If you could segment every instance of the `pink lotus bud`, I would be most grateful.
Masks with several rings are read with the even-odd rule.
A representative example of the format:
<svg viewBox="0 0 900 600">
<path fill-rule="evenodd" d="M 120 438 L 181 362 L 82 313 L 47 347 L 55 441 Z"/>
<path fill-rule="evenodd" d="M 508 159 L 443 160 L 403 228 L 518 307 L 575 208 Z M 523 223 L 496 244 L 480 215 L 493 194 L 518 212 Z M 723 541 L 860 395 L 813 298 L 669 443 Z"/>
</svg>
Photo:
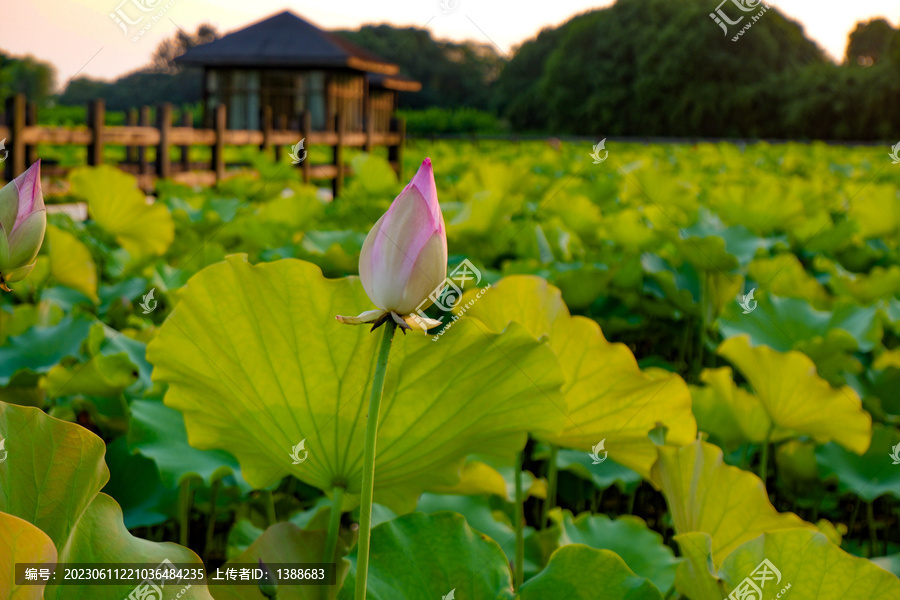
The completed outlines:
<svg viewBox="0 0 900 600">
<path fill-rule="evenodd" d="M 35 261 L 42 244 L 46 228 L 46 212 L 42 194 L 40 176 L 40 160 L 22 174 L 0 190 L 0 289 L 10 291 L 6 284 L 24 279 L 34 267 Z"/>
<path fill-rule="evenodd" d="M 378 321 L 388 313 L 402 326 L 410 325 L 411 319 L 404 318 L 417 309 L 445 281 L 447 270 L 447 244 L 445 227 L 437 196 L 431 161 L 426 157 L 417 173 L 367 235 L 361 251 L 359 269 L 362 285 L 370 299 L 381 311 L 368 311 L 357 317 L 338 317 L 343 323 L 354 324 Z"/>
</svg>

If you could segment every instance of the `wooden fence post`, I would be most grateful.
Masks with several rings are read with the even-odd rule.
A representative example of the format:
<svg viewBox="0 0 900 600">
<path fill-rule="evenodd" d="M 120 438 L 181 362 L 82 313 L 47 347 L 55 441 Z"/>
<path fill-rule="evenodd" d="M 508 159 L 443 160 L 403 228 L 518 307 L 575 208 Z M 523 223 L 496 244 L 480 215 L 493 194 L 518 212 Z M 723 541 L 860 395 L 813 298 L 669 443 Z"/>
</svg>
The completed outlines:
<svg viewBox="0 0 900 600">
<path fill-rule="evenodd" d="M 276 128 L 280 133 L 288 129 L 287 124 L 287 117 L 284 113 L 278 116 Z M 274 146 L 275 157 L 275 161 L 280 162 L 283 155 L 283 147 L 279 144 Z"/>
<path fill-rule="evenodd" d="M 334 148 L 333 159 L 333 163 L 336 168 L 335 176 L 332 185 L 333 195 L 333 199 L 337 199 L 341 193 L 343 188 L 344 171 L 343 158 L 344 130 L 344 119 L 342 113 L 335 114 L 335 130 L 337 134 L 337 143 Z"/>
<path fill-rule="evenodd" d="M 95 166 L 103 164 L 103 151 L 104 145 L 103 132 L 105 117 L 105 102 L 101 99 L 94 99 L 88 106 L 87 124 L 92 134 L 92 140 L 87 149 L 87 163 L 91 166 Z"/>
<path fill-rule="evenodd" d="M 138 147 L 137 154 L 140 174 L 148 174 L 150 171 L 148 156 L 147 147 L 142 145 Z M 151 108 L 148 106 L 142 106 L 140 112 L 139 125 L 143 127 L 151 127 Z"/>
<path fill-rule="evenodd" d="M 27 102 L 26 107 L 26 127 L 35 126 L 37 125 L 37 107 L 35 102 Z M 38 161 L 37 147 L 36 145 L 25 145 L 26 164 L 29 165 L 33 164 Z"/>
<path fill-rule="evenodd" d="M 126 124 L 130 127 L 137 127 L 139 122 L 138 111 L 136 108 L 130 108 L 127 114 Z M 137 164 L 138 160 L 137 146 L 128 146 L 126 149 L 126 163 L 133 164 Z"/>
<path fill-rule="evenodd" d="M 189 172 L 191 169 L 190 154 L 190 145 L 188 144 L 180 147 L 181 168 L 183 172 Z M 193 124 L 192 116 L 189 110 L 185 110 L 182 115 L 181 124 L 183 128 L 192 128 Z"/>
<path fill-rule="evenodd" d="M 269 104 L 262 107 L 261 120 L 261 130 L 263 137 L 263 141 L 259 149 L 264 153 L 268 153 L 272 146 L 272 133 L 273 123 L 272 108 Z"/>
<path fill-rule="evenodd" d="M 5 173 L 5 179 L 10 182 L 17 176 L 25 171 L 26 165 L 26 153 L 22 133 L 26 125 L 26 100 L 24 94 L 17 94 L 7 99 L 6 108 L 7 125 L 11 139 L 7 140 L 6 148 L 8 152 Z"/>
<path fill-rule="evenodd" d="M 312 130 L 311 121 L 311 113 L 307 110 L 301 114 L 300 119 L 301 126 L 300 137 L 304 139 L 308 138 Z M 311 180 L 311 160 L 309 156 L 310 151 L 309 147 L 310 145 L 308 141 L 304 145 L 307 152 L 307 157 L 301 164 L 302 176 L 304 184 L 309 184 Z"/>
<path fill-rule="evenodd" d="M 223 104 L 218 104 L 215 109 L 214 121 L 215 133 L 215 141 L 212 150 L 212 159 L 215 176 L 217 183 L 225 178 L 225 136 L 227 123 L 226 106 Z"/>
<path fill-rule="evenodd" d="M 171 177 L 170 140 L 171 136 L 172 116 L 172 105 L 169 103 L 163 103 L 157 107 L 157 127 L 159 131 L 159 143 L 157 148 L 156 165 L 156 174 L 159 178 L 163 179 Z"/>
</svg>

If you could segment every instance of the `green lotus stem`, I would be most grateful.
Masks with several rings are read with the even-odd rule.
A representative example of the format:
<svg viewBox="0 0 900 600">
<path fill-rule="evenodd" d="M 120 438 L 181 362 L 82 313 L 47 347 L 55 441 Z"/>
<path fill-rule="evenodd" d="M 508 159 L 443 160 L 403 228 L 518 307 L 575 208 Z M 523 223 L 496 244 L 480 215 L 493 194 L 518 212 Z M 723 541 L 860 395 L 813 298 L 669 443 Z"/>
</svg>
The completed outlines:
<svg viewBox="0 0 900 600">
<path fill-rule="evenodd" d="M 557 494 L 558 469 L 557 465 L 558 449 L 557 445 L 551 445 L 547 476 L 548 480 L 547 493 L 547 497 L 544 506 L 542 518 L 542 525 L 545 529 L 549 523 L 549 513 L 551 509 L 555 507 Z"/>
<path fill-rule="evenodd" d="M 189 532 L 189 520 L 191 504 L 191 494 L 190 487 L 191 481 L 188 477 L 180 482 L 179 497 L 179 520 L 180 524 L 179 541 L 180 545 L 184 546 L 188 546 Z"/>
<path fill-rule="evenodd" d="M 272 492 L 267 490 L 262 491 L 262 495 L 265 505 L 268 522 L 270 526 L 277 523 L 277 519 L 274 501 L 274 497 Z"/>
<path fill-rule="evenodd" d="M 357 562 L 357 576 L 355 594 L 355 600 L 366 600 L 367 572 L 369 556 L 374 488 L 375 459 L 377 430 L 387 364 L 396 323 L 389 318 L 384 325 L 385 329 L 381 342 L 376 363 L 368 409 L 363 468 L 363 479 L 361 492 L 360 521 Z"/>
<path fill-rule="evenodd" d="M 767 433 L 761 449 L 761 458 L 759 468 L 759 476 L 765 485 L 767 479 L 767 470 L 769 455 L 769 447 L 772 434 L 772 428 Z"/>
<path fill-rule="evenodd" d="M 873 500 L 872 501 L 867 502 L 867 519 L 871 545 L 870 556 L 871 557 L 875 556 L 877 551 L 877 543 L 876 524 L 874 514 Z"/>
<path fill-rule="evenodd" d="M 216 519 L 217 498 L 221 485 L 221 479 L 218 479 L 213 482 L 210 494 L 210 504 L 211 506 L 208 519 L 204 547 L 204 563 L 208 563 L 209 554 L 214 534 Z"/>
<path fill-rule="evenodd" d="M 333 562 L 336 548 L 342 513 L 343 500 L 345 489 L 341 486 L 334 486 L 332 493 L 332 503 L 326 540 L 323 562 L 328 563 Z"/>
<path fill-rule="evenodd" d="M 524 519 L 523 492 L 523 488 L 521 475 L 524 451 L 517 453 L 514 473 L 515 483 L 515 516 L 516 538 L 515 573 L 515 589 L 518 590 L 521 586 L 524 580 L 524 542 L 523 523 Z"/>
</svg>

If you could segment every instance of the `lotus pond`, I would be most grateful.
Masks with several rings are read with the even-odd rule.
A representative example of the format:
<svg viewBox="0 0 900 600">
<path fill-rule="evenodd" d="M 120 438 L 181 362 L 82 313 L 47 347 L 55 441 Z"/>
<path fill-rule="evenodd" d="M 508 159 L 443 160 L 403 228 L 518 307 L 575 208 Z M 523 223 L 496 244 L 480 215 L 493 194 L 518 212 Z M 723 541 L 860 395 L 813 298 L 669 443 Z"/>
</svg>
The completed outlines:
<svg viewBox="0 0 900 600">
<path fill-rule="evenodd" d="M 340 599 L 415 600 L 899 599 L 900 578 L 900 171 L 883 148 L 815 145 L 609 145 L 603 162 L 591 160 L 591 144 L 418 142 L 407 147 L 402 182 L 379 155 L 356 154 L 344 193 L 332 200 L 302 181 L 295 166 L 255 156 L 258 176 L 236 176 L 213 188 L 191 188 L 167 180 L 149 203 L 130 176 L 111 167 L 77 168 L 48 195 L 47 233 L 32 272 L 0 296 L 0 598 L 122 600 Z M 381 328 L 345 325 L 334 318 L 382 308 L 358 276 L 366 237 L 426 158 L 430 157 L 447 240 L 447 284 L 421 310 L 428 335 L 388 317 Z M 161 563 L 165 561 L 214 573 L 232 565 L 333 564 L 334 585 L 300 585 L 273 574 L 265 582 L 212 581 L 169 583 L 138 597 L 135 582 L 21 582 L 13 565 Z M 86 205 L 87 220 L 68 217 L 77 203 Z M 368 506 L 369 467 L 374 467 L 374 505 Z M 379 395 L 375 429 L 368 409 Z"/>
</svg>

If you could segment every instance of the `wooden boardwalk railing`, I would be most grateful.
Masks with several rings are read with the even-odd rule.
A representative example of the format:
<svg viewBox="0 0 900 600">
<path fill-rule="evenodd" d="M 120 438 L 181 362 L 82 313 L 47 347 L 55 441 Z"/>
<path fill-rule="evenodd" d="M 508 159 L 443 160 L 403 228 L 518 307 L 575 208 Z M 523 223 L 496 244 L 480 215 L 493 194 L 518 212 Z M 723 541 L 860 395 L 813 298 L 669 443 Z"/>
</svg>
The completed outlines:
<svg viewBox="0 0 900 600">
<path fill-rule="evenodd" d="M 378 146 L 387 146 L 389 162 L 400 175 L 406 123 L 401 119 L 392 119 L 389 132 L 373 131 L 371 115 L 364 131 L 346 131 L 340 113 L 335 117 L 332 130 L 312 131 L 309 113 L 298 114 L 299 129 L 289 129 L 283 119 L 274 127 L 270 107 L 263 108 L 260 130 L 228 130 L 226 106 L 220 104 L 214 111 L 212 129 L 192 128 L 189 115 L 185 115 L 180 126 L 173 125 L 173 109 L 171 103 L 158 106 L 155 126 L 150 124 L 151 108 L 130 111 L 125 126 L 105 125 L 105 106 L 101 99 L 89 103 L 86 128 L 49 127 L 37 125 L 36 107 L 20 94 L 7 99 L 4 122 L 0 124 L 0 140 L 6 139 L 7 156 L 3 166 L 3 178 L 8 182 L 39 158 L 38 144 L 87 146 L 87 165 L 102 165 L 105 146 L 126 146 L 126 160 L 115 166 L 137 176 L 139 184 L 145 190 L 152 190 L 159 178 L 169 178 L 192 185 L 211 185 L 230 176 L 229 166 L 225 161 L 225 147 L 253 145 L 264 151 L 273 150 L 277 161 L 281 158 L 284 148 L 305 139 L 304 150 L 319 146 L 330 147 L 333 159 L 327 164 L 313 164 L 307 159 L 296 165 L 305 180 L 330 180 L 335 197 L 341 192 L 344 177 L 350 174 L 344 163 L 344 147 L 356 147 L 371 151 Z M 190 148 L 203 145 L 211 149 L 211 162 L 191 162 Z M 41 171 L 48 175 L 64 175 L 67 169 L 54 164 L 45 164 Z M 148 148 L 155 148 L 155 161 L 149 161 Z M 171 159 L 174 152 L 179 160 Z"/>
</svg>

